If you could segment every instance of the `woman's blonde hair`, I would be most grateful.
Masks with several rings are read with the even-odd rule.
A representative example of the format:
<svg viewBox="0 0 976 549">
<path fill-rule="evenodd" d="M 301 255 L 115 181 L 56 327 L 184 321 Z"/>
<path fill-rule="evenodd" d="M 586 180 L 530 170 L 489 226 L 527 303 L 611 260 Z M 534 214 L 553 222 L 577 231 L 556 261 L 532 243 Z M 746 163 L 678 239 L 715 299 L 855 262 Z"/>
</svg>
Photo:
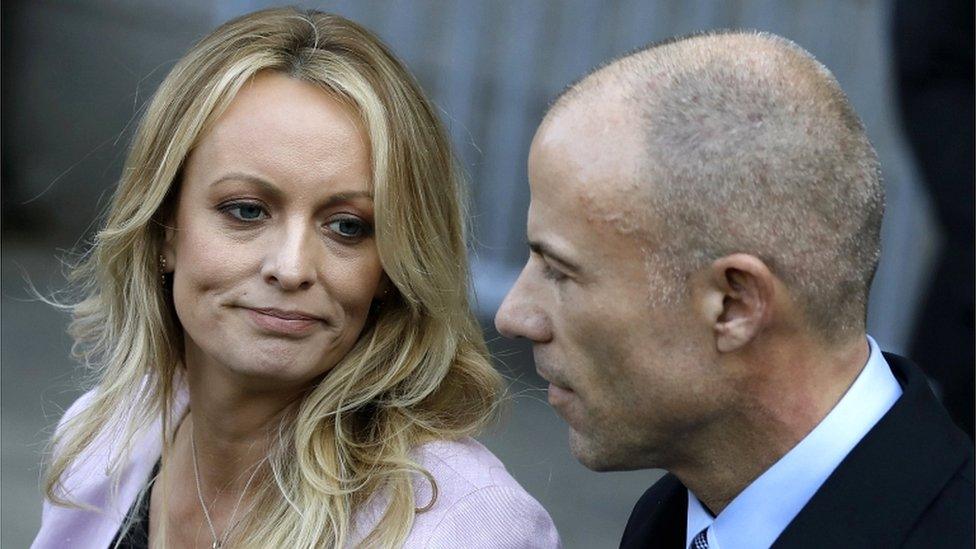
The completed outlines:
<svg viewBox="0 0 976 549">
<path fill-rule="evenodd" d="M 377 245 L 383 268 L 396 290 L 372 315 L 351 352 L 316 384 L 283 421 L 251 517 L 232 533 L 233 546 L 278 547 L 344 546 L 352 542 L 355 511 L 373 496 L 389 501 L 385 515 L 362 545 L 393 546 L 403 543 L 417 513 L 433 501 L 414 502 L 413 480 L 418 473 L 434 480 L 411 459 L 408 452 L 428 439 L 455 439 L 476 432 L 490 417 L 502 389 L 501 378 L 489 362 L 483 336 L 469 306 L 464 217 L 459 174 L 444 131 L 423 93 L 404 67 L 374 35 L 353 22 L 334 15 L 288 8 L 255 12 L 226 23 L 197 44 L 172 70 L 153 98 L 137 132 L 103 229 L 71 278 L 82 287 L 82 299 L 72 308 L 75 352 L 94 372 L 96 383 L 88 406 L 58 429 L 44 488 L 51 502 L 71 504 L 63 486 L 72 466 L 97 439 L 111 433 L 114 450 L 108 468 L 116 486 L 135 434 L 162 419 L 164 461 L 171 444 L 174 400 L 182 366 L 182 331 L 168 295 L 160 283 L 158 260 L 164 238 L 163 225 L 178 198 L 181 168 L 187 156 L 244 85 L 260 71 L 275 71 L 316 85 L 358 113 L 370 139 Z"/>
</svg>

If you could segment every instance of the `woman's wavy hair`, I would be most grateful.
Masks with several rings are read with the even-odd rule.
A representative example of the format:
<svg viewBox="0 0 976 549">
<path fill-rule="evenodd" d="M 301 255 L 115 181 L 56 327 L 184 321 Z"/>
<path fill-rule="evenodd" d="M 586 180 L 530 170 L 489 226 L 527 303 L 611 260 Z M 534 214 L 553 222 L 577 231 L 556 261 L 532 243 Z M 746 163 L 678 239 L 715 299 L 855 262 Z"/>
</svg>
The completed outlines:
<svg viewBox="0 0 976 549">
<path fill-rule="evenodd" d="M 388 501 L 385 514 L 362 544 L 387 547 L 401 545 L 418 513 L 434 501 L 414 502 L 414 479 L 434 480 L 411 459 L 410 450 L 430 439 L 454 439 L 477 432 L 491 417 L 502 389 L 501 376 L 491 367 L 482 333 L 470 309 L 461 178 L 444 130 L 415 80 L 379 39 L 359 25 L 336 15 L 288 8 L 259 11 L 228 22 L 203 39 L 173 68 L 151 101 L 136 134 L 104 226 L 70 278 L 81 290 L 80 300 L 71 307 L 75 354 L 91 369 L 95 383 L 87 406 L 57 429 L 44 489 L 50 501 L 71 506 L 65 483 L 75 462 L 99 439 L 111 433 L 112 458 L 108 466 L 115 488 L 137 433 L 162 420 L 164 463 L 172 442 L 175 403 L 182 372 L 182 328 L 159 278 L 158 261 L 164 238 L 163 222 L 176 204 L 183 161 L 244 85 L 260 71 L 274 71 L 314 84 L 358 113 L 370 139 L 377 245 L 383 268 L 395 290 L 372 315 L 351 352 L 306 394 L 282 422 L 251 514 L 262 518 L 241 524 L 232 534 L 232 546 L 275 547 L 347 546 L 355 539 L 355 512 L 372 496 Z"/>
</svg>

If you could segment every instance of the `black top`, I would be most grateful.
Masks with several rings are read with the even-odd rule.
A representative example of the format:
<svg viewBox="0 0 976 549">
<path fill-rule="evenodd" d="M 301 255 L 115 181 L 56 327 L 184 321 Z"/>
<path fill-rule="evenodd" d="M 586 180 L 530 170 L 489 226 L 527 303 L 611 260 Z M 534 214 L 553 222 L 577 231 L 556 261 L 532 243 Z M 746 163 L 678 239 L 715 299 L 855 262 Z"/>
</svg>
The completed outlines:
<svg viewBox="0 0 976 549">
<path fill-rule="evenodd" d="M 151 488 L 157 476 L 160 466 L 160 461 L 157 461 L 143 491 L 142 496 L 138 497 L 129 510 L 119 530 L 109 546 L 110 548 L 131 549 L 148 549 L 149 537 Z M 131 527 L 123 533 L 123 527 L 131 522 Z"/>
<path fill-rule="evenodd" d="M 930 390 L 924 374 L 907 359 L 886 353 L 885 358 L 903 390 L 902 396 L 846 457 L 774 543 L 774 548 L 974 547 L 974 467 L 972 442 L 954 424 Z M 634 508 L 621 542 L 621 548 L 684 547 L 686 526 L 687 490 L 675 476 L 669 474 L 648 490 Z"/>
</svg>

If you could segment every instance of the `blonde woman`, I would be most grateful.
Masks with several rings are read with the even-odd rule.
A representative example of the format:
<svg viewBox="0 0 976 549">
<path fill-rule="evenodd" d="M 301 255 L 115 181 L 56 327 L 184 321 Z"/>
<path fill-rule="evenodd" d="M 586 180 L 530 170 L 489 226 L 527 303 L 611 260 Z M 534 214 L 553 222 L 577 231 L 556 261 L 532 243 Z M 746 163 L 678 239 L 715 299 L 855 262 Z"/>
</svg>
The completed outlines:
<svg viewBox="0 0 976 549">
<path fill-rule="evenodd" d="M 456 171 L 444 132 L 412 77 L 374 35 L 348 20 L 322 13 L 282 9 L 254 13 L 227 23 L 197 44 L 172 70 L 153 99 L 137 133 L 105 225 L 74 277 L 85 293 L 72 310 L 77 350 L 96 376 L 95 386 L 66 412 L 53 442 L 42 523 L 34 547 L 552 547 L 560 544 L 550 517 L 489 451 L 469 437 L 488 421 L 502 388 L 468 304 L 464 230 Z"/>
</svg>

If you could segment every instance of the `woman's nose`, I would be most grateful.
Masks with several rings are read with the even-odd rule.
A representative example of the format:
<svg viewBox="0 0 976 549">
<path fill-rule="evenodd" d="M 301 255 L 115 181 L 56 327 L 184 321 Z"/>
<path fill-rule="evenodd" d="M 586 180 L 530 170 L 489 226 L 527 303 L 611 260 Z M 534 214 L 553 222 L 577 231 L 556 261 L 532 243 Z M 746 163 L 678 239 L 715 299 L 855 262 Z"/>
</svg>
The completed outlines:
<svg viewBox="0 0 976 549">
<path fill-rule="evenodd" d="M 274 239 L 268 252 L 262 271 L 262 275 L 267 283 L 278 286 L 283 290 L 288 291 L 307 289 L 315 284 L 317 274 L 316 267 L 316 240 L 305 227 L 299 227 L 296 222 L 289 226 L 283 227 L 278 238 Z"/>
</svg>

